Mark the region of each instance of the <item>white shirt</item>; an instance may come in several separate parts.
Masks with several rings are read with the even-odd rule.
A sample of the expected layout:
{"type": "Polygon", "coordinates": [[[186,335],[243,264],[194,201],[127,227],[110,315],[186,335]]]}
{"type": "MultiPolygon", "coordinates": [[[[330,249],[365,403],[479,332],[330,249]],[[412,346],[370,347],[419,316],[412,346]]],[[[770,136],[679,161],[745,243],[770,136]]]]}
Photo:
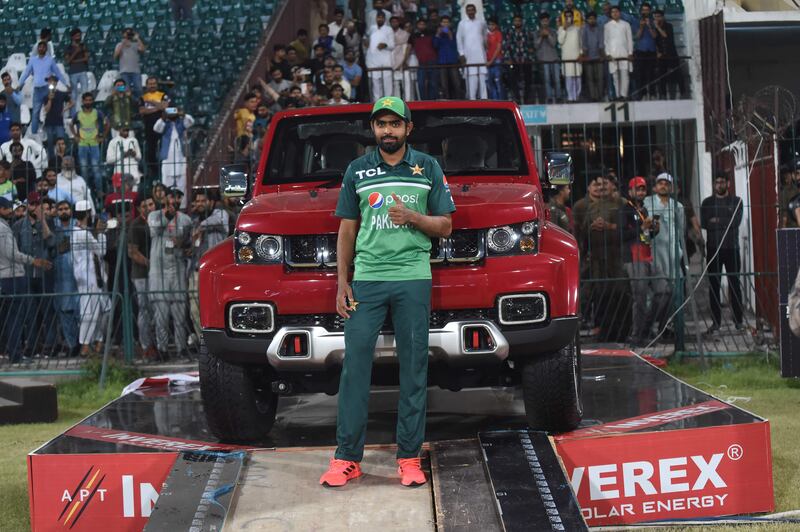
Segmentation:
{"type": "Polygon", "coordinates": [[[394,32],[388,24],[384,24],[380,28],[376,25],[372,27],[369,33],[369,46],[366,53],[366,64],[367,68],[384,67],[392,67],[392,51],[395,45],[394,32]],[[381,50],[377,49],[380,43],[384,43],[388,46],[381,50]]]}
{"type": "Polygon", "coordinates": [[[475,19],[464,18],[459,22],[456,33],[457,46],[459,55],[466,57],[466,64],[485,64],[486,60],[486,52],[485,43],[487,31],[487,27],[485,21],[476,16],[475,19]]]}
{"type": "Polygon", "coordinates": [[[70,234],[70,246],[73,259],[73,270],[79,294],[88,294],[102,292],[97,283],[97,278],[93,256],[97,255],[101,261],[106,249],[106,236],[102,232],[95,237],[89,230],[77,227],[70,234]]]}
{"type": "Polygon", "coordinates": [[[633,54],[633,42],[630,24],[621,19],[617,21],[612,19],[607,22],[604,27],[604,45],[606,54],[614,58],[626,58],[633,54]]]}
{"type": "Polygon", "coordinates": [[[137,161],[141,160],[141,153],[138,141],[135,137],[129,134],[127,138],[119,136],[114,138],[109,142],[107,150],[106,161],[109,164],[114,164],[114,173],[129,174],[138,182],[141,176],[137,161]],[[133,157],[124,155],[130,150],[134,150],[135,154],[133,157]]]}
{"type": "Polygon", "coordinates": [[[91,194],[85,181],[80,175],[75,174],[70,178],[65,177],[63,172],[57,175],[56,188],[60,189],[70,194],[75,202],[86,200],[90,202],[92,206],[92,212],[94,215],[94,204],[92,200],[91,194]]]}
{"type": "MultiPolygon", "coordinates": [[[[22,160],[31,162],[35,169],[37,178],[41,177],[43,170],[48,166],[48,159],[47,154],[43,147],[35,141],[29,138],[23,138],[19,141],[23,147],[22,160]]],[[[13,141],[9,140],[0,146],[0,159],[4,159],[10,163],[13,159],[10,152],[10,147],[13,141]]]]}

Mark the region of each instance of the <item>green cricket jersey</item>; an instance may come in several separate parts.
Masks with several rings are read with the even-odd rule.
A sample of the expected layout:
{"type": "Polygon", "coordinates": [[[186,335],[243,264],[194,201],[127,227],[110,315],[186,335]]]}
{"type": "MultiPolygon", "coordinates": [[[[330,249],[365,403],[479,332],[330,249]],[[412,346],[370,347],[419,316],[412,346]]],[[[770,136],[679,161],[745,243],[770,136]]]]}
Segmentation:
{"type": "Polygon", "coordinates": [[[388,212],[394,201],[392,193],[396,194],[407,207],[423,214],[438,216],[455,212],[455,207],[443,171],[435,158],[413,149],[407,145],[406,153],[400,163],[395,166],[387,165],[377,149],[353,161],[345,172],[335,215],[342,218],[361,220],[356,242],[355,271],[353,281],[396,281],[430,279],[430,237],[413,227],[396,225],[391,222],[388,212]]]}

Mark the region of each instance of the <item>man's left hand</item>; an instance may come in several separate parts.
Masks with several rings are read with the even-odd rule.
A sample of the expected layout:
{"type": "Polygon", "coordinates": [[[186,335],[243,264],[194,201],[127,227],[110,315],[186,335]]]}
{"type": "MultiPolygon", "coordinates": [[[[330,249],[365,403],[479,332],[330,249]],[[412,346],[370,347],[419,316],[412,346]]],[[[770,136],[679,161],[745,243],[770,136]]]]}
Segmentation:
{"type": "Polygon", "coordinates": [[[418,213],[406,207],[400,198],[394,193],[391,194],[395,204],[389,208],[389,217],[393,224],[400,226],[411,223],[414,220],[418,213]]]}

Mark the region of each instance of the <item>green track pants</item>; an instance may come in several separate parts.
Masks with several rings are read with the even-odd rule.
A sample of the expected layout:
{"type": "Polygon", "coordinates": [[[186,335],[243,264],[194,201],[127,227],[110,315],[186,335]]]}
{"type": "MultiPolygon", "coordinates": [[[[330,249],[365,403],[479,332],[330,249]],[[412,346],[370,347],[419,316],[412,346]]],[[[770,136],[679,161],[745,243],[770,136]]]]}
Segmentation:
{"type": "Polygon", "coordinates": [[[358,304],[345,323],[345,358],[339,386],[336,459],[361,461],[365,442],[373,357],[378,335],[386,317],[387,310],[391,309],[399,367],[400,386],[397,429],[398,458],[418,457],[424,439],[426,412],[431,280],[407,281],[354,281],[352,285],[354,297],[358,304]]]}

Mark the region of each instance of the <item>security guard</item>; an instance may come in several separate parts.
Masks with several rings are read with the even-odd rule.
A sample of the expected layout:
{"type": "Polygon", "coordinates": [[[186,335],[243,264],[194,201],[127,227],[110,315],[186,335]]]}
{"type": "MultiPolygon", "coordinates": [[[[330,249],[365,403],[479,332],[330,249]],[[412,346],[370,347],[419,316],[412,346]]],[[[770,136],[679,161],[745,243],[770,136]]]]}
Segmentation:
{"type": "Polygon", "coordinates": [[[400,390],[397,431],[399,473],[403,486],[423,485],[427,479],[421,469],[419,455],[424,438],[426,413],[429,319],[431,295],[430,238],[448,237],[451,232],[451,214],[455,209],[445,177],[436,159],[413,149],[406,142],[413,129],[409,107],[398,97],[384,97],[374,103],[369,122],[379,148],[351,162],[345,173],[335,215],[341,218],[337,247],[338,287],[336,305],[338,313],[345,318],[345,356],[338,397],[337,448],[328,471],[319,479],[322,485],[339,486],[362,475],[360,466],[365,440],[373,357],[378,335],[387,313],[391,309],[399,364],[400,390]],[[354,256],[355,268],[352,285],[347,281],[354,256]]]}

